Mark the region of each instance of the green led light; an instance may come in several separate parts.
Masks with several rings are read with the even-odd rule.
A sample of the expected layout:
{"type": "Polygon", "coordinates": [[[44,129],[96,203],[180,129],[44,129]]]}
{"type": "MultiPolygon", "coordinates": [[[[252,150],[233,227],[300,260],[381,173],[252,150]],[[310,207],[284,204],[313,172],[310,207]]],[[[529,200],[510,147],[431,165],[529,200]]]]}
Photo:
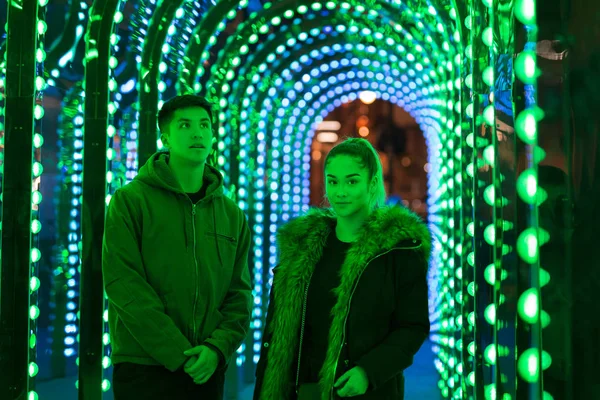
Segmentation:
{"type": "Polygon", "coordinates": [[[497,354],[496,349],[494,344],[489,344],[484,351],[484,357],[487,362],[491,365],[495,365],[496,363],[497,354]]]}
{"type": "Polygon", "coordinates": [[[485,161],[486,161],[488,165],[494,165],[495,161],[495,154],[494,147],[493,145],[489,145],[484,149],[483,153],[483,157],[485,161]]]}
{"type": "Polygon", "coordinates": [[[490,224],[485,228],[484,233],[484,238],[487,243],[492,246],[494,245],[495,241],[495,229],[494,224],[490,224]]]}
{"type": "Polygon", "coordinates": [[[40,287],[41,283],[39,279],[37,277],[33,276],[30,280],[30,291],[33,292],[37,291],[40,287]]]}
{"type": "Polygon", "coordinates": [[[490,325],[494,325],[496,321],[496,308],[495,304],[491,304],[486,307],[486,308],[484,312],[484,316],[486,320],[490,325]]]}
{"type": "Polygon", "coordinates": [[[43,35],[45,34],[47,30],[47,26],[46,22],[42,20],[38,20],[37,25],[37,31],[38,35],[43,35]]]}
{"type": "Polygon", "coordinates": [[[114,14],[114,18],[113,19],[116,24],[118,24],[122,22],[123,20],[123,16],[122,12],[118,11],[114,14]]]}
{"type": "Polygon", "coordinates": [[[535,170],[531,169],[527,169],[521,173],[521,174],[517,179],[517,191],[521,199],[528,204],[532,205],[536,203],[537,198],[538,190],[537,174],[535,170]]]}
{"type": "Polygon", "coordinates": [[[31,251],[31,262],[34,263],[39,261],[41,257],[41,253],[39,249],[36,248],[32,248],[31,251]]]}
{"type": "Polygon", "coordinates": [[[516,18],[524,25],[534,25],[536,22],[536,0],[516,0],[514,10],[516,18]]]}
{"type": "Polygon", "coordinates": [[[494,83],[494,71],[493,67],[489,66],[484,69],[484,70],[482,74],[482,78],[485,83],[489,86],[492,86],[494,83]]]}
{"type": "Polygon", "coordinates": [[[47,85],[46,82],[43,77],[39,76],[38,75],[35,79],[36,90],[39,91],[41,91],[45,89],[47,85]]]}
{"type": "Polygon", "coordinates": [[[112,361],[111,361],[110,357],[106,356],[104,356],[102,360],[102,363],[103,369],[107,369],[112,365],[112,361]]]}
{"type": "Polygon", "coordinates": [[[36,190],[32,194],[32,204],[37,205],[39,205],[40,204],[42,200],[42,193],[36,190]]]}
{"type": "Polygon", "coordinates": [[[517,252],[525,262],[532,264],[538,261],[539,254],[538,239],[535,228],[528,228],[520,234],[517,240],[517,252]]]}
{"type": "Polygon", "coordinates": [[[33,144],[35,148],[41,148],[43,145],[44,141],[43,136],[38,133],[35,133],[33,139],[33,144]]]}
{"type": "Polygon", "coordinates": [[[524,351],[519,358],[518,363],[518,370],[520,375],[526,382],[533,383],[539,380],[539,376],[540,372],[538,367],[539,361],[538,349],[531,348],[524,351]]]}
{"type": "Polygon", "coordinates": [[[467,348],[468,353],[472,356],[475,356],[475,352],[476,348],[475,342],[470,342],[467,348]]]}
{"type": "Polygon", "coordinates": [[[542,329],[545,329],[549,325],[551,321],[551,317],[550,316],[546,311],[542,310],[541,313],[541,323],[542,329]]]}
{"type": "Polygon", "coordinates": [[[493,32],[492,28],[488,27],[484,29],[482,35],[482,39],[485,45],[489,47],[491,47],[493,43],[493,32]]]}
{"type": "Polygon", "coordinates": [[[28,366],[28,373],[29,377],[34,377],[38,374],[39,370],[39,369],[38,365],[34,362],[30,362],[28,366]]]}
{"type": "Polygon", "coordinates": [[[474,266],[474,262],[475,256],[474,252],[470,252],[467,256],[467,261],[470,266],[474,266]]]}
{"type": "MultiPolygon", "coordinates": [[[[29,311],[29,316],[31,320],[35,320],[39,317],[40,313],[40,311],[38,307],[34,305],[31,305],[29,311]]],[[[34,340],[34,344],[35,346],[35,342],[34,340]]],[[[33,338],[33,335],[32,336],[33,338]]],[[[31,345],[31,342],[30,343],[31,345]]]]}
{"type": "Polygon", "coordinates": [[[32,233],[37,234],[41,231],[42,226],[41,222],[37,219],[33,219],[31,223],[31,229],[32,233]]]}
{"type": "Polygon", "coordinates": [[[543,287],[549,283],[551,278],[550,279],[550,274],[545,270],[542,268],[540,268],[540,287],[543,287]]]}
{"type": "Polygon", "coordinates": [[[488,126],[494,126],[495,124],[495,110],[493,105],[489,105],[484,109],[483,116],[484,120],[488,126]]]}
{"type": "Polygon", "coordinates": [[[518,301],[517,309],[520,316],[524,321],[530,324],[533,324],[537,322],[539,318],[539,296],[537,290],[533,288],[530,288],[522,293],[518,301]]]}
{"type": "Polygon", "coordinates": [[[36,120],[40,120],[43,118],[44,114],[44,110],[42,106],[40,105],[35,105],[34,108],[34,117],[36,120]]]}
{"type": "Polygon", "coordinates": [[[517,57],[515,61],[515,74],[523,83],[528,84],[534,84],[539,76],[540,72],[536,66],[536,53],[533,51],[527,50],[520,53],[517,57]]]}
{"type": "Polygon", "coordinates": [[[467,232],[469,236],[474,237],[475,226],[474,222],[470,222],[467,226],[467,232]]]}

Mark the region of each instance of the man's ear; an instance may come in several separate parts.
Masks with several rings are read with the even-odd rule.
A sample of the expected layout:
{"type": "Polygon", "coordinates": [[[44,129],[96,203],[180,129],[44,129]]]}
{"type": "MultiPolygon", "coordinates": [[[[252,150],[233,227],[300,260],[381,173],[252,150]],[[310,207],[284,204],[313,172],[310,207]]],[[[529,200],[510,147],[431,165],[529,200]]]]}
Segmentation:
{"type": "Polygon", "coordinates": [[[164,148],[169,148],[168,140],[168,136],[167,135],[163,133],[160,138],[164,148]]]}

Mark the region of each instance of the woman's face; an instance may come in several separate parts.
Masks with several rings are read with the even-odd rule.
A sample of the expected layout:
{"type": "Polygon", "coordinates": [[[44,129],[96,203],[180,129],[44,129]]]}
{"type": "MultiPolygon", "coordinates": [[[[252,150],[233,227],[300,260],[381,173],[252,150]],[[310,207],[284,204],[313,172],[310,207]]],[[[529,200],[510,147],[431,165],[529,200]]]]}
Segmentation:
{"type": "Polygon", "coordinates": [[[339,217],[346,217],[369,209],[370,190],[368,170],[361,165],[359,160],[354,157],[343,155],[338,155],[329,160],[325,170],[326,188],[326,193],[331,206],[339,217]]]}

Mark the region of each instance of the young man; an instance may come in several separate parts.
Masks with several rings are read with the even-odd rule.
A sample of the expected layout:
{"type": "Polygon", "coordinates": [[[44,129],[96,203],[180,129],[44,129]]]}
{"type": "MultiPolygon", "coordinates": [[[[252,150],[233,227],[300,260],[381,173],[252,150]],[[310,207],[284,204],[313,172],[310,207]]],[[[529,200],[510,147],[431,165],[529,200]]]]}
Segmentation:
{"type": "Polygon", "coordinates": [[[250,277],[247,262],[251,236],[244,213],[235,203],[223,195],[223,179],[219,171],[205,162],[215,141],[210,103],[198,96],[186,95],[176,97],[166,102],[157,116],[163,144],[169,151],[154,154],[140,170],[136,178],[129,184],[114,193],[107,212],[103,252],[103,270],[105,290],[109,300],[109,324],[112,342],[113,388],[116,400],[143,399],[222,399],[227,361],[241,344],[248,330],[252,303],[250,277]]]}

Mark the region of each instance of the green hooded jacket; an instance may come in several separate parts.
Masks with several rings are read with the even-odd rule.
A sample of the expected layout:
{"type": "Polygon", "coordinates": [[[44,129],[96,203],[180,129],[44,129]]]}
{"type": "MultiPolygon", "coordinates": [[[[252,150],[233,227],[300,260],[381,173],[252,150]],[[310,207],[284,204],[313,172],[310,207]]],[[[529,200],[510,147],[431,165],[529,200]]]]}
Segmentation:
{"type": "Polygon", "coordinates": [[[221,369],[243,342],[249,327],[252,302],[248,256],[251,236],[244,213],[234,202],[223,194],[223,179],[219,171],[206,164],[204,172],[205,197],[194,204],[182,189],[169,168],[167,153],[156,153],[147,162],[133,181],[115,192],[108,207],[105,227],[102,264],[105,289],[109,302],[108,316],[111,338],[113,363],[128,362],[147,365],[162,365],[172,371],[179,370],[188,359],[184,351],[202,344],[219,351],[221,369]]]}

